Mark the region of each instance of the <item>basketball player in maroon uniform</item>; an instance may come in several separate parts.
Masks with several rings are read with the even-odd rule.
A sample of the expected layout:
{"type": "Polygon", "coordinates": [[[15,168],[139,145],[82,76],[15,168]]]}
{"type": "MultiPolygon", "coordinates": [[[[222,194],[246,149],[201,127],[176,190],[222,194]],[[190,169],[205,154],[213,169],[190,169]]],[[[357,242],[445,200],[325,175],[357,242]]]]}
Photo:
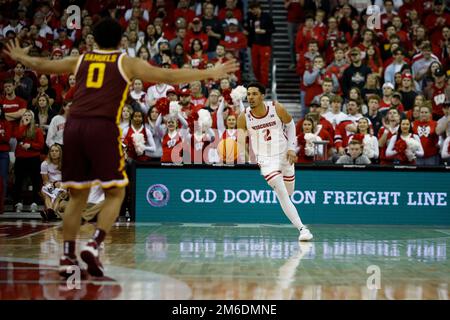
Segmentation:
{"type": "Polygon", "coordinates": [[[64,132],[64,156],[62,172],[64,186],[70,189],[70,200],[65,211],[63,222],[64,254],[60,261],[60,276],[70,276],[68,266],[79,265],[75,253],[75,241],[80,227],[81,213],[85,207],[91,186],[101,185],[105,192],[105,201],[99,216],[96,230],[92,238],[81,250],[81,257],[88,266],[88,273],[94,276],[103,276],[103,267],[99,259],[98,249],[118,216],[124,196],[128,178],[125,172],[124,156],[121,145],[121,135],[119,124],[121,112],[128,94],[131,79],[139,78],[146,82],[175,84],[186,83],[196,80],[219,79],[237,70],[236,61],[231,61],[219,64],[213,68],[204,70],[186,69],[173,70],[154,67],[141,59],[129,57],[118,50],[122,35],[122,31],[118,22],[108,17],[100,21],[95,27],[93,32],[96,43],[100,49],[85,53],[79,57],[70,57],[60,60],[52,60],[28,56],[29,47],[21,48],[18,38],[7,44],[5,53],[13,59],[22,63],[39,73],[50,74],[67,74],[74,73],[76,77],[76,87],[73,102],[64,132]]]}

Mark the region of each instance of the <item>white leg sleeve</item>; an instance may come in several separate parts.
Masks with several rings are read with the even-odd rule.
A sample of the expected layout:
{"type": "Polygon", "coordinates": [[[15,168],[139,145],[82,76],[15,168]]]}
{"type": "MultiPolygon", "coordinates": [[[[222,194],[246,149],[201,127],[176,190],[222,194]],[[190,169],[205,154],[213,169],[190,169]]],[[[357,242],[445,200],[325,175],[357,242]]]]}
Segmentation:
{"type": "Polygon", "coordinates": [[[292,195],[295,189],[295,176],[289,177],[283,176],[284,183],[286,187],[289,196],[291,196],[292,195]]]}
{"type": "Polygon", "coordinates": [[[282,177],[281,172],[267,181],[269,185],[273,188],[276,194],[282,208],[285,214],[291,222],[297,229],[300,229],[304,226],[299,216],[296,208],[289,197],[288,191],[282,177]]]}

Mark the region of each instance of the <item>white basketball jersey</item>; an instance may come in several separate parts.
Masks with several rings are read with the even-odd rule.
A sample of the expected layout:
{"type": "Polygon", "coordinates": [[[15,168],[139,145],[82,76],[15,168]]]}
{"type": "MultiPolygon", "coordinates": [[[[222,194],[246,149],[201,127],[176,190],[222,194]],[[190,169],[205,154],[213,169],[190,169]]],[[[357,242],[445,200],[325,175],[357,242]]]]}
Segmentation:
{"type": "Polygon", "coordinates": [[[272,102],[264,102],[266,109],[266,114],[262,117],[257,117],[252,114],[250,106],[245,110],[246,116],[246,124],[253,150],[256,156],[275,156],[287,151],[287,138],[284,132],[284,124],[278,116],[276,112],[276,109],[272,102]]]}

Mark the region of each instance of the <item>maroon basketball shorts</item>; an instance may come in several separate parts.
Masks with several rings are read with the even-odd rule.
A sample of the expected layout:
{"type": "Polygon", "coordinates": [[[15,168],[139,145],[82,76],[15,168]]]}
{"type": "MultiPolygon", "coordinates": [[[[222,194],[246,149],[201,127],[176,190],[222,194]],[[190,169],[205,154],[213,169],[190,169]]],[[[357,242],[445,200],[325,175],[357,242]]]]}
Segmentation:
{"type": "Polygon", "coordinates": [[[120,131],[116,123],[110,120],[101,118],[75,118],[70,116],[65,125],[63,140],[62,175],[63,185],[68,188],[75,188],[77,189],[88,188],[94,185],[100,185],[104,188],[121,187],[128,185],[128,178],[125,171],[125,162],[121,144],[120,131]]]}

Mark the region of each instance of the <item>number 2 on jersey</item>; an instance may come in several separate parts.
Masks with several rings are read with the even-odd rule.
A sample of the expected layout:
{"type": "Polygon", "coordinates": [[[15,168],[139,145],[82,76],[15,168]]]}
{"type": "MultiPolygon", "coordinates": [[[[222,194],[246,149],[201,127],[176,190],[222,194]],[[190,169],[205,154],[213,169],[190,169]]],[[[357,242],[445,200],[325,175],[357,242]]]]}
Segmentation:
{"type": "Polygon", "coordinates": [[[106,65],[105,63],[91,63],[89,66],[88,73],[86,81],[86,87],[89,88],[101,88],[103,84],[106,65]],[[96,79],[94,79],[94,74],[97,74],[96,79]]]}
{"type": "Polygon", "coordinates": [[[271,134],[269,129],[265,129],[267,130],[264,130],[264,141],[271,141],[271,134]]]}

